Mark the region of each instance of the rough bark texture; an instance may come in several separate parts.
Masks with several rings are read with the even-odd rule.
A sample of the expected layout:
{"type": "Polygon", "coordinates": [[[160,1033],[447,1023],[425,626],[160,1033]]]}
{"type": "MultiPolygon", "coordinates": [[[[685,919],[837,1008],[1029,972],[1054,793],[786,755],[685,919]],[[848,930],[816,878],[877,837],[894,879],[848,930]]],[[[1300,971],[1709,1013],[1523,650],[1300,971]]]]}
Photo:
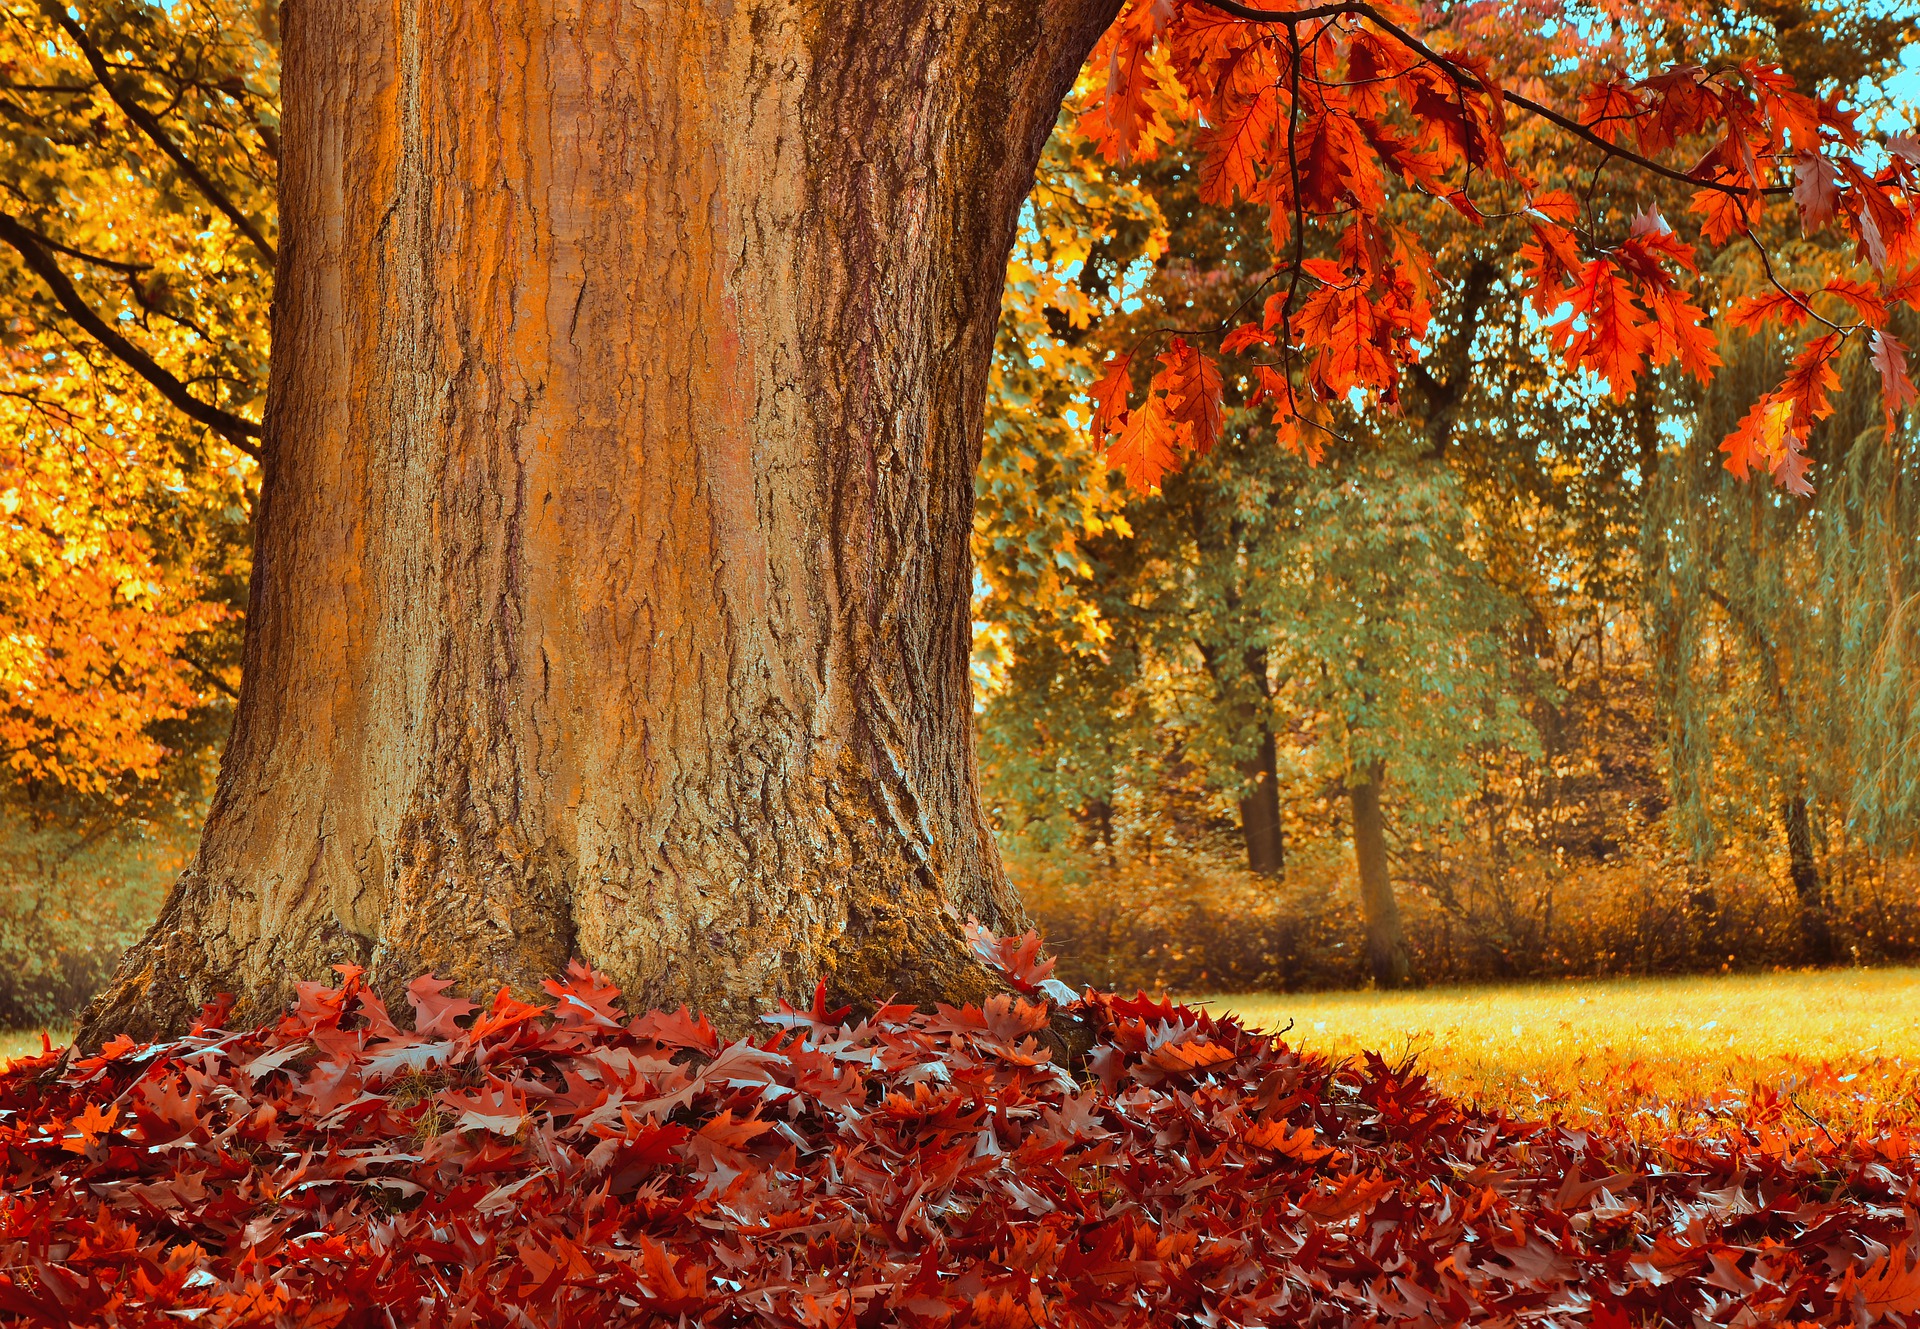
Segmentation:
{"type": "Polygon", "coordinates": [[[1831,964],[1835,958],[1834,940],[1827,908],[1823,883],[1815,855],[1809,807],[1805,797],[1797,796],[1786,801],[1781,811],[1788,845],[1790,874],[1799,909],[1800,935],[1800,957],[1806,964],[1819,965],[1831,964]]]}
{"type": "Polygon", "coordinates": [[[1271,730],[1263,724],[1255,755],[1245,773],[1255,781],[1253,790],[1239,802],[1242,833],[1250,870],[1257,874],[1279,877],[1285,869],[1284,835],[1278,789],[1276,742],[1271,730]]]}
{"type": "Polygon", "coordinates": [[[1414,981],[1413,969],[1391,883],[1380,794],[1381,766],[1376,763],[1363,773],[1363,778],[1349,788],[1369,968],[1376,984],[1384,988],[1405,986],[1414,981]]]}
{"type": "Polygon", "coordinates": [[[84,1024],[85,1037],[176,1030],[219,990],[241,994],[240,1019],[269,1014],[298,980],[355,961],[390,991],[429,968],[472,991],[505,981],[526,990],[577,954],[612,975],[637,1003],[692,1001],[738,1029],[777,995],[800,996],[822,975],[853,997],[978,995],[986,977],[961,957],[960,922],[1019,923],[975,789],[968,672],[972,487],[988,358],[1015,218],[1063,94],[1118,0],[874,0],[860,6],[759,0],[298,0],[286,22],[282,258],[244,694],[199,855],[84,1024]]]}

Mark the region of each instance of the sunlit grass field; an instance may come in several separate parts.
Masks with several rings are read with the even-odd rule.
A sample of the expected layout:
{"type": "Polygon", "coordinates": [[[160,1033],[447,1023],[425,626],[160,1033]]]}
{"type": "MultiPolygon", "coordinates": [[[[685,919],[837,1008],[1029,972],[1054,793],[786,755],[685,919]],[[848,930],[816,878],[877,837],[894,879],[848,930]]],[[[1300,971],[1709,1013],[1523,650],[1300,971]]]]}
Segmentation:
{"type": "MultiPolygon", "coordinates": [[[[28,1055],[38,1055],[42,1048],[40,1031],[34,1030],[28,1031],[0,1030],[0,1069],[13,1058],[28,1055]]],[[[50,1031],[50,1038],[56,1047],[65,1042],[69,1035],[66,1031],[50,1031]]]]}
{"type": "Polygon", "coordinates": [[[1274,1031],[1293,1021],[1287,1041],[1337,1058],[1375,1050],[1394,1063],[1411,1055],[1438,1086],[1469,1101],[1530,1117],[1559,1112],[1574,1120],[1618,1114],[1658,1131],[1680,1124],[1678,1118],[1739,1112],[1759,1085],[1790,1098],[1796,1110],[1836,1131],[1920,1121],[1920,968],[1594,981],[1436,989],[1405,993],[1244,994],[1210,998],[1209,1009],[1234,1011],[1274,1031]]]}

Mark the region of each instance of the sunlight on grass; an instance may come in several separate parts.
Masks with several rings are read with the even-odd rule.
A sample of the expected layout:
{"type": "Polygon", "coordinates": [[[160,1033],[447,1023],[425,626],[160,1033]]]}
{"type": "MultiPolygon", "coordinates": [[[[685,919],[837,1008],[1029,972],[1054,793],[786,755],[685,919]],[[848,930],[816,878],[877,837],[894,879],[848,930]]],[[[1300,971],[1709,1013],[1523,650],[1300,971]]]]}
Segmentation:
{"type": "MultiPolygon", "coordinates": [[[[42,1047],[40,1031],[0,1030],[0,1070],[4,1070],[11,1060],[17,1057],[40,1054],[42,1047]]],[[[51,1033],[50,1037],[57,1048],[67,1041],[65,1033],[51,1033]]]]}
{"type": "Polygon", "coordinates": [[[1803,1112],[1837,1130],[1920,1119],[1920,968],[1441,988],[1405,993],[1244,994],[1208,999],[1211,1010],[1230,1010],[1276,1032],[1292,1020],[1289,1042],[1339,1058],[1375,1050],[1394,1062],[1412,1054],[1437,1085],[1460,1097],[1530,1117],[1560,1111],[1575,1119],[1610,1113],[1647,1117],[1649,1126],[1671,1121],[1672,1113],[1736,1112],[1758,1086],[1790,1097],[1803,1112]]]}

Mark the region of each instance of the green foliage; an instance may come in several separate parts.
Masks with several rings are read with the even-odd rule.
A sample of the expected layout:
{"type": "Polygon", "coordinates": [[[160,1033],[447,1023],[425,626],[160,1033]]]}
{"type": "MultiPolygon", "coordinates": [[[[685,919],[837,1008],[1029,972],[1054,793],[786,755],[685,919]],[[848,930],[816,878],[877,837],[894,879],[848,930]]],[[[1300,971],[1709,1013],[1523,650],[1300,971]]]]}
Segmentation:
{"type": "Polygon", "coordinates": [[[45,814],[11,803],[0,806],[0,1028],[51,1028],[57,1038],[109,976],[123,949],[143,932],[192,849],[199,821],[193,816],[150,819],[96,818],[75,826],[74,819],[50,820],[45,814]]]}
{"type": "Polygon", "coordinates": [[[1737,481],[1718,465],[1714,430],[1739,407],[1741,386],[1778,365],[1782,350],[1769,339],[1745,342],[1683,439],[1663,451],[1646,529],[1649,624],[1668,723],[1678,832],[1702,854],[1733,832],[1763,823],[1784,800],[1805,796],[1823,811],[1832,831],[1880,852],[1910,852],[1920,845],[1920,549],[1920,472],[1909,428],[1886,430],[1869,370],[1856,358],[1847,363],[1837,410],[1813,437],[1826,481],[1809,500],[1773,495],[1737,481]]]}

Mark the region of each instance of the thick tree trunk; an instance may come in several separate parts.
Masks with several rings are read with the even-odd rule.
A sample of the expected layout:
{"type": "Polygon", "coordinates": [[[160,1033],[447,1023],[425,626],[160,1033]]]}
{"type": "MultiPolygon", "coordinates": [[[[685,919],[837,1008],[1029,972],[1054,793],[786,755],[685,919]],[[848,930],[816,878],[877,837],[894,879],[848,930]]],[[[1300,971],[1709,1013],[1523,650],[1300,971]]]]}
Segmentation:
{"type": "Polygon", "coordinates": [[[689,1000],[738,1029],[776,996],[801,997],[820,976],[854,997],[978,996],[986,976],[962,957],[960,923],[1019,924],[976,791],[970,722],[968,537],[986,371],[1013,225],[1063,94],[1119,0],[878,0],[858,5],[709,0],[301,0],[286,27],[282,261],[243,698],[199,854],[85,1023],[84,1036],[175,1030],[219,990],[241,994],[240,1019],[268,1015],[299,980],[354,961],[389,992],[429,968],[472,991],[505,981],[525,990],[579,954],[643,1003],[689,1000]]]}
{"type": "Polygon", "coordinates": [[[1789,852],[1790,875],[1798,903],[1800,931],[1800,957],[1805,964],[1830,965],[1835,959],[1832,931],[1826,904],[1824,886],[1815,856],[1808,803],[1802,795],[1786,800],[1781,810],[1789,852]]]}
{"type": "Polygon", "coordinates": [[[1278,877],[1285,871],[1284,835],[1278,789],[1276,741],[1270,728],[1262,724],[1256,753],[1245,772],[1255,783],[1251,792],[1239,801],[1242,831],[1250,870],[1257,874],[1278,877]]]}
{"type": "Polygon", "coordinates": [[[1349,788],[1369,970],[1376,984],[1384,988],[1407,986],[1414,981],[1414,972],[1390,878],[1380,788],[1384,768],[1374,762],[1349,788]]]}

